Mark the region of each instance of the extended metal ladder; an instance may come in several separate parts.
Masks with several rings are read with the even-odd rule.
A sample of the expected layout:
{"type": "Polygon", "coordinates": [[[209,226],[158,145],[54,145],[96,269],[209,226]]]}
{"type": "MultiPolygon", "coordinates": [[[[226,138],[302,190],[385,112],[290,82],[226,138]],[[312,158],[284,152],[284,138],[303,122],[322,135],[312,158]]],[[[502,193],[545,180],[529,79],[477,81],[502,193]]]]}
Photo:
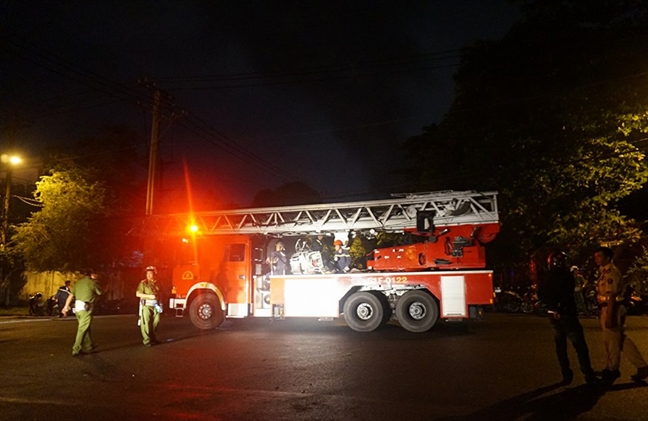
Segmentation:
{"type": "Polygon", "coordinates": [[[194,225],[202,235],[245,234],[303,235],[327,232],[340,232],[354,230],[367,231],[372,229],[393,232],[416,227],[418,211],[432,211],[434,226],[448,226],[464,224],[485,224],[498,222],[497,192],[455,191],[433,192],[395,195],[390,199],[380,200],[261,208],[160,215],[148,216],[144,222],[146,231],[153,230],[160,234],[171,235],[185,235],[189,226],[194,225]]]}

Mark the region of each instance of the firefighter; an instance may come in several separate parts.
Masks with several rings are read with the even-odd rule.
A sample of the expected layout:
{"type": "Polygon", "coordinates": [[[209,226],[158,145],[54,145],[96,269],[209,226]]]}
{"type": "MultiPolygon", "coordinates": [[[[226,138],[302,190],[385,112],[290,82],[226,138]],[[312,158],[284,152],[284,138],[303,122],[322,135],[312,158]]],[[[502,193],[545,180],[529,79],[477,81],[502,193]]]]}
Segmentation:
{"type": "Polygon", "coordinates": [[[155,266],[149,266],[145,268],[146,278],[139,283],[136,293],[136,295],[140,300],[140,327],[144,345],[148,347],[159,344],[157,337],[157,330],[160,320],[160,316],[162,309],[160,298],[160,289],[156,278],[157,274],[157,270],[155,266]]]}
{"type": "Polygon", "coordinates": [[[334,253],[334,259],[337,269],[337,273],[345,273],[350,271],[351,259],[348,249],[345,248],[341,240],[335,240],[334,243],[335,250],[334,253]]]}
{"type": "Polygon", "coordinates": [[[627,314],[626,307],[622,304],[624,290],[626,283],[622,280],[620,272],[613,262],[613,251],[608,247],[599,247],[594,254],[595,261],[599,268],[599,277],[597,285],[597,299],[600,309],[600,320],[607,357],[606,367],[599,373],[605,383],[612,384],[620,375],[620,359],[622,350],[628,359],[637,369],[637,373],[631,376],[632,380],[639,381],[648,378],[648,366],[632,339],[626,337],[624,330],[625,319],[627,314]]]}
{"type": "Polygon", "coordinates": [[[316,238],[312,240],[311,249],[313,251],[317,251],[321,252],[323,251],[325,247],[323,241],[324,235],[319,234],[316,238]]]}
{"type": "Polygon", "coordinates": [[[322,263],[325,273],[331,273],[335,271],[335,262],[333,259],[332,255],[334,252],[328,244],[324,241],[325,235],[319,234],[316,238],[312,240],[311,245],[311,250],[320,253],[322,263]]]}
{"type": "Polygon", "coordinates": [[[76,298],[75,305],[75,313],[78,323],[78,327],[75,342],[72,349],[72,356],[75,357],[92,352],[98,346],[91,340],[91,329],[93,306],[99,295],[104,292],[97,282],[97,274],[91,270],[86,272],[86,276],[78,280],[72,288],[71,292],[68,296],[62,311],[64,317],[71,310],[70,305],[73,299],[76,298]]]}
{"type": "Polygon", "coordinates": [[[268,257],[266,260],[269,265],[270,263],[271,271],[271,275],[286,275],[288,272],[288,261],[287,256],[285,252],[285,248],[282,242],[278,241],[275,245],[275,250],[269,253],[268,257]]]}
{"type": "Polygon", "coordinates": [[[553,252],[547,257],[548,272],[539,284],[538,293],[539,299],[546,305],[551,325],[554,331],[555,350],[562,373],[562,385],[569,385],[573,380],[573,373],[571,369],[567,351],[567,338],[569,338],[577,354],[581,371],[584,375],[587,384],[594,384],[597,380],[595,373],[592,368],[587,344],[584,335],[583,329],[578,319],[578,314],[574,296],[574,278],[567,268],[566,264],[567,258],[566,254],[562,252],[553,252]]]}

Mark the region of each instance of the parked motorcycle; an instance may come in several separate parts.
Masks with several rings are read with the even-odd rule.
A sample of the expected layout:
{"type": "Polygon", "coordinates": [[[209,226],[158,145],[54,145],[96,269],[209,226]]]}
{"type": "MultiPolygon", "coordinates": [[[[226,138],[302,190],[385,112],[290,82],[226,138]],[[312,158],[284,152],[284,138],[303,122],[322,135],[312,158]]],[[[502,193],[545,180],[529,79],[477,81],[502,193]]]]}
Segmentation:
{"type": "Polygon", "coordinates": [[[524,295],[522,298],[521,308],[522,312],[529,314],[532,313],[542,313],[546,311],[546,306],[539,300],[537,295],[537,291],[535,287],[531,287],[524,295]]]}
{"type": "Polygon", "coordinates": [[[36,293],[29,296],[29,315],[38,316],[45,316],[45,307],[46,305],[43,299],[43,295],[40,291],[36,293]]]}
{"type": "Polygon", "coordinates": [[[596,297],[597,294],[595,285],[587,285],[583,287],[583,293],[585,304],[585,310],[586,308],[585,315],[588,316],[594,316],[598,317],[600,312],[596,297]]]}
{"type": "Polygon", "coordinates": [[[495,308],[499,310],[513,313],[515,312],[519,312],[522,306],[523,299],[520,295],[513,291],[501,290],[501,288],[495,288],[495,308]]]}
{"type": "Polygon", "coordinates": [[[46,308],[47,314],[50,316],[57,316],[60,314],[60,310],[58,305],[58,301],[56,299],[56,295],[52,295],[47,299],[46,308]]]}

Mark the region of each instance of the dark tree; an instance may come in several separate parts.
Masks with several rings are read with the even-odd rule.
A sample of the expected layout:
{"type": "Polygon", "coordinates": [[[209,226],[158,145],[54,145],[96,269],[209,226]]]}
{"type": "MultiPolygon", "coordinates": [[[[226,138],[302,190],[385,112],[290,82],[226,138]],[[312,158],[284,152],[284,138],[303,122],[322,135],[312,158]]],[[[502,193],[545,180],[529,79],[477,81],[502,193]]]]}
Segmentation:
{"type": "Polygon", "coordinates": [[[456,97],[444,121],[405,142],[406,151],[413,157],[410,178],[418,188],[499,190],[502,231],[491,249],[497,262],[521,263],[551,247],[565,248],[577,257],[589,258],[590,249],[602,240],[634,238],[637,233],[616,208],[619,200],[642,187],[648,175],[643,154],[648,132],[648,61],[645,41],[648,37],[648,13],[644,2],[612,2],[595,0],[588,2],[556,1],[520,1],[528,18],[499,41],[478,43],[463,51],[461,67],[455,76],[456,97]]]}

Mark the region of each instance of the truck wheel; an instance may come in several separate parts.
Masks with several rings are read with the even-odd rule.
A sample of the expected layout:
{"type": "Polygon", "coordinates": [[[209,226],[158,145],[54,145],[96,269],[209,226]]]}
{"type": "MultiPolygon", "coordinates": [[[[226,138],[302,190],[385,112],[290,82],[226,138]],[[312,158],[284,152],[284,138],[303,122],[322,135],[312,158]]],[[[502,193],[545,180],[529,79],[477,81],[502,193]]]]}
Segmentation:
{"type": "Polygon", "coordinates": [[[217,328],[224,320],[224,314],[221,308],[219,300],[213,293],[205,293],[197,296],[192,302],[190,306],[190,318],[193,324],[200,329],[207,330],[217,328]]]}
{"type": "Polygon", "coordinates": [[[418,333],[426,332],[434,326],[438,319],[439,315],[439,310],[438,305],[433,297],[429,293],[419,290],[414,290],[406,293],[398,300],[396,307],[396,316],[399,323],[403,328],[411,332],[418,333]]]}
{"type": "Polygon", "coordinates": [[[360,332],[367,332],[375,330],[383,324],[384,318],[384,310],[383,305],[378,297],[369,292],[356,292],[349,297],[345,303],[343,308],[345,322],[352,330],[360,332]]]}
{"type": "Polygon", "coordinates": [[[371,293],[378,298],[382,305],[383,309],[383,318],[380,326],[386,325],[390,320],[393,312],[391,307],[389,301],[385,295],[377,291],[372,291],[371,293]]]}

